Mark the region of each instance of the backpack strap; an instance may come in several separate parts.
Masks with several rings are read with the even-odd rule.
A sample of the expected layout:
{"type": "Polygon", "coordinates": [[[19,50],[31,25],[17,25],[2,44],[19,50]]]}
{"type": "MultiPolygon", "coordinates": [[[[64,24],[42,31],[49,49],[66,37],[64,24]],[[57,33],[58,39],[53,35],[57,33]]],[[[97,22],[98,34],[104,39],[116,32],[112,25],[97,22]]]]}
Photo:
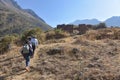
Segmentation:
{"type": "Polygon", "coordinates": [[[30,44],[28,44],[29,48],[29,50],[33,51],[32,46],[31,48],[30,44]]]}

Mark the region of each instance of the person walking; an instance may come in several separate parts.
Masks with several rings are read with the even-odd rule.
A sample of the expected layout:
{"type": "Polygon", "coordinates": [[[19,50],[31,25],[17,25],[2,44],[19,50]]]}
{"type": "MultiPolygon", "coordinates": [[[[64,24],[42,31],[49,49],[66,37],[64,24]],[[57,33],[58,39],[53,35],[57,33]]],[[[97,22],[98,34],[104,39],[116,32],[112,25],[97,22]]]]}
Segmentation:
{"type": "Polygon", "coordinates": [[[38,41],[36,37],[34,36],[32,36],[30,42],[32,43],[33,53],[31,57],[34,57],[35,50],[38,45],[38,41]]]}
{"type": "Polygon", "coordinates": [[[32,46],[33,45],[29,42],[31,41],[26,41],[21,50],[21,52],[25,60],[26,65],[25,69],[27,70],[25,71],[30,71],[30,57],[33,51],[32,46]]]}

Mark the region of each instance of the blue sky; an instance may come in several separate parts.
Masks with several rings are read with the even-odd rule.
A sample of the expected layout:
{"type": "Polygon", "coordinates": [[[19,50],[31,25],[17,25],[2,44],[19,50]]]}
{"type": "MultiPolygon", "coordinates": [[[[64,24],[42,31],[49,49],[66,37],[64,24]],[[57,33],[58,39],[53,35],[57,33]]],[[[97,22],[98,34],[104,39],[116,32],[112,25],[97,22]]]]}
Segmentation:
{"type": "Polygon", "coordinates": [[[79,19],[79,20],[86,19],[91,19],[96,18],[102,21],[104,21],[104,20],[113,16],[120,16],[120,0],[16,0],[17,2],[22,8],[27,9],[32,9],[33,11],[50,25],[54,27],[56,27],[57,24],[67,24],[79,19]]]}

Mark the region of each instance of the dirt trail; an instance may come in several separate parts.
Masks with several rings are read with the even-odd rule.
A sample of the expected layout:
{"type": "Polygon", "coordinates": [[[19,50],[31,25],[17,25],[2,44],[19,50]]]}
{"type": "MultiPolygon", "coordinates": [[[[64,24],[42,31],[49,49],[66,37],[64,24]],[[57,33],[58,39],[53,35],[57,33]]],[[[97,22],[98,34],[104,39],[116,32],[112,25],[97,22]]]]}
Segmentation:
{"type": "MultiPolygon", "coordinates": [[[[39,71],[36,71],[38,70],[34,68],[39,64],[39,62],[40,58],[39,60],[39,54],[38,56],[40,48],[49,47],[47,46],[52,47],[56,45],[67,45],[69,43],[73,42],[74,39],[72,37],[71,40],[67,42],[63,43],[59,43],[45,44],[44,45],[40,44],[37,48],[35,52],[35,55],[33,59],[32,58],[30,63],[31,67],[31,71],[30,72],[26,72],[24,69],[25,62],[23,58],[19,52],[20,48],[16,49],[16,47],[13,47],[13,51],[8,52],[8,54],[2,55],[0,57],[0,67],[4,66],[5,67],[1,69],[0,74],[0,80],[27,80],[28,77],[28,80],[29,80],[29,76],[37,75],[40,76],[39,71]]],[[[32,77],[34,78],[30,80],[32,80],[36,77],[32,77]]]]}

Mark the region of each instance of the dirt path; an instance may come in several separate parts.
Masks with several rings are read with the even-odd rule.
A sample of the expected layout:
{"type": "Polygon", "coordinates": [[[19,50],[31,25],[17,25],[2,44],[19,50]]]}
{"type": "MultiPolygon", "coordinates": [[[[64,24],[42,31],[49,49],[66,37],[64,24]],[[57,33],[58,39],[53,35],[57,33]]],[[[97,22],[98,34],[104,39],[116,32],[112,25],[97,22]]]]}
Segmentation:
{"type": "Polygon", "coordinates": [[[39,58],[39,51],[41,48],[48,47],[52,47],[56,45],[67,45],[73,42],[74,40],[72,37],[71,39],[69,38],[70,40],[64,43],[58,43],[46,44],[42,45],[42,44],[38,46],[38,47],[35,52],[35,55],[33,59],[32,58],[30,63],[31,67],[31,71],[30,72],[26,72],[24,68],[25,68],[25,62],[23,58],[19,52],[20,48],[16,49],[16,47],[13,48],[13,51],[11,51],[7,54],[0,56],[0,67],[2,67],[2,68],[0,72],[0,80],[29,80],[29,76],[32,76],[32,79],[31,80],[35,79],[36,80],[34,76],[32,75],[39,76],[40,76],[41,73],[40,72],[37,68],[36,70],[36,67],[39,63],[40,59],[39,58]],[[3,69],[2,65],[3,66],[5,67],[3,69]]]}

